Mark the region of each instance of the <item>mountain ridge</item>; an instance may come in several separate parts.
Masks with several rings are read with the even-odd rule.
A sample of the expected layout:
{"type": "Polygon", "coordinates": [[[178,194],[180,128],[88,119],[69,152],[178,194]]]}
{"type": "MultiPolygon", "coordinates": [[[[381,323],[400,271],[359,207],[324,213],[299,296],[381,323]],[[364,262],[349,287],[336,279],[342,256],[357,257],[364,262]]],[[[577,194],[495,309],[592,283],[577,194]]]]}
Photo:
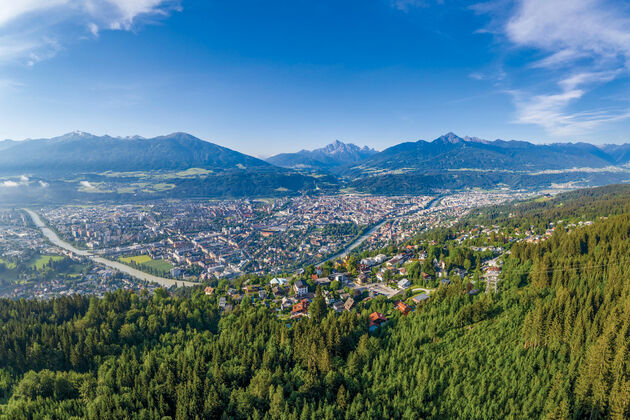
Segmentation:
{"type": "Polygon", "coordinates": [[[277,166],[294,169],[297,168],[301,169],[306,168],[326,170],[336,167],[354,163],[362,160],[379,152],[367,146],[360,147],[352,143],[345,143],[335,139],[335,142],[329,144],[321,148],[310,150],[304,149],[294,153],[283,153],[269,157],[266,161],[277,166]]]}
{"type": "Polygon", "coordinates": [[[525,141],[499,139],[492,141],[471,137],[462,137],[450,132],[431,141],[421,140],[413,142],[404,142],[386,149],[353,165],[342,168],[341,173],[354,177],[388,171],[392,169],[403,169],[429,172],[434,171],[469,169],[502,170],[523,170],[567,169],[581,167],[600,168],[627,163],[630,159],[630,147],[628,147],[627,156],[618,157],[612,156],[603,148],[585,142],[571,143],[556,143],[540,145],[525,141]]]}
{"type": "Polygon", "coordinates": [[[0,150],[4,151],[0,157],[0,167],[3,173],[20,171],[25,172],[74,172],[172,170],[186,169],[194,167],[216,170],[241,169],[271,169],[275,168],[265,161],[201,139],[187,133],[177,132],[166,135],[149,138],[139,136],[125,137],[99,136],[82,132],[71,132],[60,136],[47,139],[31,139],[20,141],[7,140],[0,142],[0,150]]]}

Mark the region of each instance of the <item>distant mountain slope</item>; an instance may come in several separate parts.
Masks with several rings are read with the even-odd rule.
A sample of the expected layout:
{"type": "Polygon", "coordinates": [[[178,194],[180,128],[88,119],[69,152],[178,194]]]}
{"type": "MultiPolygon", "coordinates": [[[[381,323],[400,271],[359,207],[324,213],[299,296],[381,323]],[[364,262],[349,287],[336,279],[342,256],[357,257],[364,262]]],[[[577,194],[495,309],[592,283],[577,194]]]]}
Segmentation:
{"type": "Polygon", "coordinates": [[[630,160],[630,144],[626,143],[621,145],[611,144],[601,146],[601,149],[615,160],[616,163],[621,164],[627,164],[630,160]]]}
{"type": "Polygon", "coordinates": [[[369,148],[366,146],[362,147],[352,144],[347,144],[337,140],[335,142],[324,147],[310,151],[304,150],[294,153],[285,153],[276,155],[267,159],[268,162],[277,166],[288,168],[299,168],[328,169],[344,165],[356,163],[377,153],[374,149],[369,148]]]}
{"type": "Polygon", "coordinates": [[[97,136],[80,132],[73,132],[56,138],[19,141],[0,141],[0,172],[5,173],[25,172],[44,173],[62,173],[116,171],[175,170],[196,167],[217,170],[265,168],[274,169],[271,165],[261,160],[209,142],[201,140],[189,134],[183,133],[175,133],[154,138],[97,136]]]}
{"type": "Polygon", "coordinates": [[[422,140],[415,142],[406,142],[389,148],[347,168],[344,173],[356,176],[403,170],[426,171],[439,171],[456,169],[505,170],[523,171],[563,169],[577,167],[599,168],[622,163],[608,154],[606,150],[587,143],[561,143],[546,145],[537,145],[522,141],[505,141],[501,140],[487,141],[474,138],[461,138],[451,132],[430,142],[422,140]]]}

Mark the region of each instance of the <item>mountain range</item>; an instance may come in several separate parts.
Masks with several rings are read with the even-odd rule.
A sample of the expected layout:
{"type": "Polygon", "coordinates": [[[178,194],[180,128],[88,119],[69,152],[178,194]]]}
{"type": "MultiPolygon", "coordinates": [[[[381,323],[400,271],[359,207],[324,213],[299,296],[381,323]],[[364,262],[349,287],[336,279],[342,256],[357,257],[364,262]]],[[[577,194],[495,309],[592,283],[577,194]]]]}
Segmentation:
{"type": "Polygon", "coordinates": [[[197,138],[189,134],[179,132],[153,138],[97,136],[82,132],[73,132],[55,138],[18,141],[7,140],[0,142],[0,173],[64,173],[118,171],[181,170],[192,168],[202,168],[214,170],[243,169],[273,169],[272,165],[259,159],[197,138]]]}
{"type": "Polygon", "coordinates": [[[432,141],[404,142],[379,152],[372,149],[338,141],[319,149],[276,155],[265,161],[203,140],[186,133],[175,133],[154,138],[98,136],[81,132],[73,132],[55,138],[18,141],[0,140],[0,201],[11,201],[28,194],[29,200],[52,196],[54,191],[61,202],[66,197],[81,201],[82,194],[111,200],[132,196],[139,200],[161,197],[242,197],[287,195],[336,191],[348,187],[361,192],[384,194],[407,194],[430,193],[441,189],[484,188],[546,188],[554,184],[582,186],[630,182],[630,144],[597,146],[586,143],[560,143],[539,145],[523,141],[485,140],[448,133],[432,141]]]}
{"type": "Polygon", "coordinates": [[[98,136],[82,132],[73,132],[58,137],[23,141],[0,140],[0,173],[63,173],[118,171],[181,170],[192,168],[202,168],[215,171],[236,170],[277,170],[281,168],[323,170],[353,178],[384,173],[418,171],[432,173],[453,170],[496,170],[521,172],[578,168],[603,168],[615,165],[627,165],[630,161],[630,144],[597,146],[586,143],[559,143],[540,145],[524,141],[484,140],[473,137],[460,137],[451,132],[431,141],[404,142],[379,152],[366,146],[344,143],[338,140],[322,148],[281,154],[262,160],[198,138],[186,133],[179,132],[153,138],[98,136]]]}
{"type": "Polygon", "coordinates": [[[283,153],[271,157],[265,160],[274,165],[287,168],[302,169],[313,169],[328,170],[332,168],[354,164],[378,153],[377,151],[366,146],[360,147],[354,144],[347,144],[337,140],[334,142],[324,147],[313,150],[304,150],[294,153],[283,153]]]}
{"type": "Polygon", "coordinates": [[[501,140],[489,141],[468,137],[462,138],[452,133],[448,133],[430,142],[422,140],[398,144],[344,169],[344,173],[354,177],[367,174],[375,174],[393,171],[411,171],[436,172],[447,170],[461,170],[465,169],[482,170],[534,171],[579,168],[601,168],[613,165],[627,164],[630,159],[630,145],[598,147],[587,143],[558,143],[546,145],[538,145],[523,141],[507,141],[501,140]],[[623,152],[618,154],[617,149],[623,152]]]}

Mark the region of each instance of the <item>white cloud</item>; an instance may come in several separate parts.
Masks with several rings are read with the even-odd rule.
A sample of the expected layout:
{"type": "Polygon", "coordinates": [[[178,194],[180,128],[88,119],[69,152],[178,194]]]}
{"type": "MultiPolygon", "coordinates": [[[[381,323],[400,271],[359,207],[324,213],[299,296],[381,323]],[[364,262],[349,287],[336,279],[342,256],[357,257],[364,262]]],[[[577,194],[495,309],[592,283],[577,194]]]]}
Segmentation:
{"type": "Polygon", "coordinates": [[[93,22],[89,22],[91,23],[88,23],[88,28],[90,32],[94,37],[98,37],[99,33],[99,29],[98,25],[93,22]]]}
{"type": "Polygon", "coordinates": [[[623,65],[627,65],[630,52],[630,19],[620,7],[615,7],[612,3],[592,0],[522,0],[515,14],[506,24],[506,33],[509,39],[518,45],[531,46],[539,48],[552,53],[542,65],[553,66],[570,64],[576,60],[586,57],[593,59],[616,62],[621,58],[623,65]]]}
{"type": "Polygon", "coordinates": [[[39,180],[39,185],[43,188],[47,188],[49,185],[50,184],[44,181],[39,180]]]}
{"type": "Polygon", "coordinates": [[[20,181],[12,180],[7,180],[0,183],[0,187],[16,188],[17,187],[24,186],[28,186],[30,180],[26,175],[22,175],[17,179],[20,181]]]}
{"type": "Polygon", "coordinates": [[[628,8],[610,1],[581,0],[519,0],[514,8],[510,8],[507,17],[502,2],[486,2],[474,8],[478,13],[491,13],[493,17],[493,32],[502,32],[510,43],[521,48],[533,49],[543,54],[526,65],[531,71],[528,77],[537,76],[534,84],[511,91],[515,101],[518,122],[542,126],[550,134],[561,136],[584,134],[603,124],[630,117],[630,109],[620,109],[613,106],[589,109],[587,97],[590,92],[622,76],[630,74],[630,17],[628,8]],[[496,17],[503,19],[503,25],[496,25],[496,17]]]}
{"type": "Polygon", "coordinates": [[[16,0],[16,1],[0,1],[0,62],[17,61],[32,66],[39,62],[54,57],[67,44],[87,36],[97,37],[102,30],[131,30],[142,20],[152,17],[167,16],[171,11],[180,10],[180,0],[16,0]]]}
{"type": "Polygon", "coordinates": [[[95,187],[88,181],[80,181],[80,185],[85,188],[90,189],[94,189],[95,187]]]}
{"type": "Polygon", "coordinates": [[[4,26],[25,15],[33,13],[40,13],[69,3],[69,0],[20,0],[16,1],[3,1],[0,10],[0,27],[4,26]]]}
{"type": "Polygon", "coordinates": [[[581,135],[594,129],[602,124],[621,120],[630,117],[630,110],[622,110],[610,109],[575,112],[574,113],[564,111],[571,103],[581,99],[585,92],[579,89],[566,89],[560,93],[544,95],[526,95],[518,91],[513,91],[518,116],[516,122],[543,126],[547,132],[555,136],[565,137],[581,135]]]}
{"type": "Polygon", "coordinates": [[[517,109],[517,122],[542,126],[550,134],[563,137],[579,135],[590,131],[602,124],[621,120],[630,117],[630,110],[624,109],[604,109],[575,112],[567,112],[569,106],[578,102],[587,92],[584,87],[608,82],[614,79],[619,72],[614,70],[609,72],[592,72],[576,73],[556,82],[559,92],[548,94],[538,94],[533,95],[527,92],[516,90],[512,91],[517,109]]]}

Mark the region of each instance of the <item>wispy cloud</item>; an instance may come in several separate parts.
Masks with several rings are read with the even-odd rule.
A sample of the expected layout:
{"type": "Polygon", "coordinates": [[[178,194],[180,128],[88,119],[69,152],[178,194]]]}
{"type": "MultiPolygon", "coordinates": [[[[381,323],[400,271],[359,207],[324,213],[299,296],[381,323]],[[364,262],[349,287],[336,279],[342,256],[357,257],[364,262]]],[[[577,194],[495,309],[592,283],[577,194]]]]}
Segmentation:
{"type": "Polygon", "coordinates": [[[139,23],[144,22],[149,18],[163,17],[176,10],[180,10],[180,0],[20,0],[3,2],[0,8],[0,63],[17,62],[32,66],[41,61],[52,58],[69,43],[88,37],[98,37],[103,30],[133,30],[139,23]]]}
{"type": "Polygon", "coordinates": [[[543,84],[544,92],[541,88],[521,87],[511,91],[514,98],[517,112],[516,122],[543,126],[549,134],[560,136],[570,136],[584,134],[603,124],[630,118],[630,109],[620,109],[613,107],[590,109],[585,99],[588,93],[622,76],[630,74],[630,17],[627,6],[609,1],[579,0],[520,0],[502,27],[504,36],[516,47],[532,49],[543,54],[527,65],[533,72],[540,72],[540,78],[544,78],[549,82],[543,84]]]}
{"type": "Polygon", "coordinates": [[[408,11],[412,8],[418,8],[418,7],[422,8],[431,6],[435,4],[443,4],[445,0],[391,0],[392,6],[402,11],[408,11]]]}
{"type": "Polygon", "coordinates": [[[551,66],[566,65],[585,57],[595,60],[605,60],[607,65],[613,63],[626,65],[630,51],[630,18],[619,3],[588,0],[573,0],[568,2],[561,0],[521,0],[520,5],[505,27],[507,35],[511,41],[519,45],[536,47],[545,50],[551,54],[544,64],[551,66]]]}

